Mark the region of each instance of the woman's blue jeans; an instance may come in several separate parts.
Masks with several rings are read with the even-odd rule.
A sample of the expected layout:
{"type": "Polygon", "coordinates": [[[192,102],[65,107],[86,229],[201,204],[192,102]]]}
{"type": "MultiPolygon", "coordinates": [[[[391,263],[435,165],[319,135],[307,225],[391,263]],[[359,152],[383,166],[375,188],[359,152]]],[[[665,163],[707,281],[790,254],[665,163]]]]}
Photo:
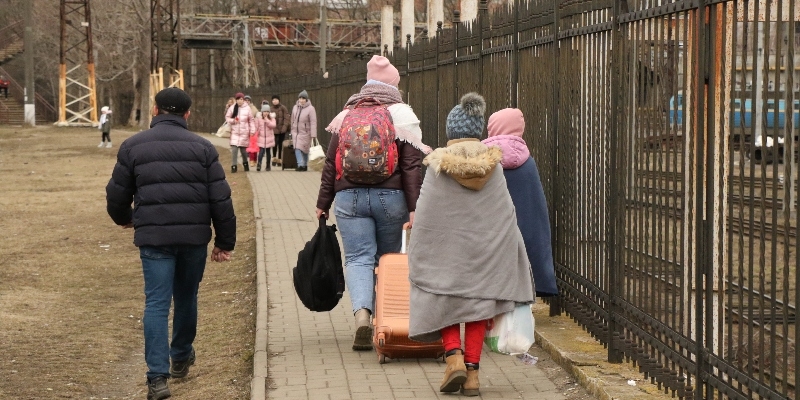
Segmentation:
{"type": "Polygon", "coordinates": [[[353,312],[363,308],[374,311],[375,288],[375,279],[374,270],[381,256],[386,253],[399,252],[401,248],[402,226],[409,218],[404,192],[397,189],[369,188],[356,188],[339,191],[335,196],[334,213],[341,237],[345,255],[345,277],[348,290],[350,294],[353,312]]]}
{"type": "Polygon", "coordinates": [[[197,293],[205,268],[207,253],[207,245],[200,246],[140,246],[140,257],[142,262],[144,278],[145,305],[143,322],[145,343],[145,357],[148,368],[147,377],[152,378],[159,376],[169,377],[170,358],[174,361],[185,361],[190,357],[193,349],[192,344],[196,336],[197,318],[197,293]],[[172,342],[169,341],[168,321],[170,306],[174,299],[174,306],[172,342]]]}
{"type": "Polygon", "coordinates": [[[304,153],[302,150],[295,148],[295,153],[298,167],[306,167],[308,162],[308,153],[304,153]]]}

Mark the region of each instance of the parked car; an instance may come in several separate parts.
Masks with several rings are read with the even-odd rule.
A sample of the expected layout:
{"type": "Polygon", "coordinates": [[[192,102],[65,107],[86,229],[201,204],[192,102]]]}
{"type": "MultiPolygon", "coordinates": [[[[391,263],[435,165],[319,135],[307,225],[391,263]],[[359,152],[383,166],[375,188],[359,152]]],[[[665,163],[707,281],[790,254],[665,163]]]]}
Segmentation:
{"type": "MultiPolygon", "coordinates": [[[[752,99],[732,99],[731,103],[730,120],[732,128],[748,128],[752,127],[753,112],[752,99]]],[[[763,111],[763,116],[766,128],[785,128],[787,113],[786,111],[786,99],[779,99],[777,109],[775,99],[767,99],[765,108],[763,111]]],[[[669,111],[669,120],[671,125],[683,126],[683,113],[684,109],[683,92],[679,91],[677,95],[670,98],[669,111]]],[[[800,129],[800,99],[795,99],[793,109],[793,120],[795,129],[800,129]]]]}

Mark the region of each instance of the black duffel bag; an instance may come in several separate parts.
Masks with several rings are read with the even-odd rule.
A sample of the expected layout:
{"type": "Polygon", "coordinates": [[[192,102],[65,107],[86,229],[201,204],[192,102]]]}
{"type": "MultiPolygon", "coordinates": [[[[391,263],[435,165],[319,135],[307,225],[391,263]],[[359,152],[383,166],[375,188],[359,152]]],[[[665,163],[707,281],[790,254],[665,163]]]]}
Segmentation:
{"type": "Polygon", "coordinates": [[[318,229],[312,238],[298,254],[297,264],[293,271],[293,280],[296,293],[306,308],[312,311],[321,312],[332,310],[338,303],[342,296],[345,289],[345,285],[341,254],[338,240],[335,233],[337,230],[335,225],[327,226],[325,218],[320,218],[318,229]]]}

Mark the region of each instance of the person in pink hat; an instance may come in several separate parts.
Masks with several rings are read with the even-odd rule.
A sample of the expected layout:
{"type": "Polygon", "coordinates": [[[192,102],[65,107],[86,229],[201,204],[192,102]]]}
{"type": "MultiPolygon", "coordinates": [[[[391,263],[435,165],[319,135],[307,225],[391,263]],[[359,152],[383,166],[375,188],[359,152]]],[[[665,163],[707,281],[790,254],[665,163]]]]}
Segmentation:
{"type": "Polygon", "coordinates": [[[540,297],[557,296],[558,292],[555,278],[549,215],[544,191],[537,166],[523,137],[525,129],[525,120],[522,112],[515,108],[507,108],[496,112],[489,117],[487,128],[489,137],[482,142],[488,146],[501,148],[503,155],[501,163],[509,192],[515,207],[518,225],[523,237],[535,282],[536,295],[540,297]]]}
{"type": "Polygon", "coordinates": [[[399,72],[386,57],[374,55],[367,65],[367,81],[360,91],[349,98],[345,104],[344,110],[336,116],[326,129],[332,134],[323,169],[316,209],[317,219],[327,214],[335,201],[334,211],[341,236],[345,255],[346,280],[356,321],[356,327],[353,350],[372,350],[372,328],[370,321],[374,308],[375,267],[382,254],[400,251],[402,227],[405,222],[413,223],[417,200],[422,182],[421,167],[421,155],[430,152],[431,148],[423,144],[419,120],[410,107],[404,103],[400,92],[397,87],[400,81],[399,72]],[[379,105],[387,108],[395,134],[395,141],[389,150],[397,149],[396,166],[387,179],[375,184],[354,183],[340,170],[343,163],[339,152],[340,132],[346,116],[357,104],[372,107],[379,105]]]}

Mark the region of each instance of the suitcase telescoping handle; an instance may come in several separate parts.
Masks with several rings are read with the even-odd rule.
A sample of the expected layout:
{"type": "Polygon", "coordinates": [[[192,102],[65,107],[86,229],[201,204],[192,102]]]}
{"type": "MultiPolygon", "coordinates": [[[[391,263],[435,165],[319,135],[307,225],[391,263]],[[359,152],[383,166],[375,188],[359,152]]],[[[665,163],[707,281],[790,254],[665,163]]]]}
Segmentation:
{"type": "Polygon", "coordinates": [[[407,241],[409,230],[410,232],[411,227],[410,223],[406,222],[403,226],[401,246],[401,254],[406,254],[407,252],[407,241]]]}

